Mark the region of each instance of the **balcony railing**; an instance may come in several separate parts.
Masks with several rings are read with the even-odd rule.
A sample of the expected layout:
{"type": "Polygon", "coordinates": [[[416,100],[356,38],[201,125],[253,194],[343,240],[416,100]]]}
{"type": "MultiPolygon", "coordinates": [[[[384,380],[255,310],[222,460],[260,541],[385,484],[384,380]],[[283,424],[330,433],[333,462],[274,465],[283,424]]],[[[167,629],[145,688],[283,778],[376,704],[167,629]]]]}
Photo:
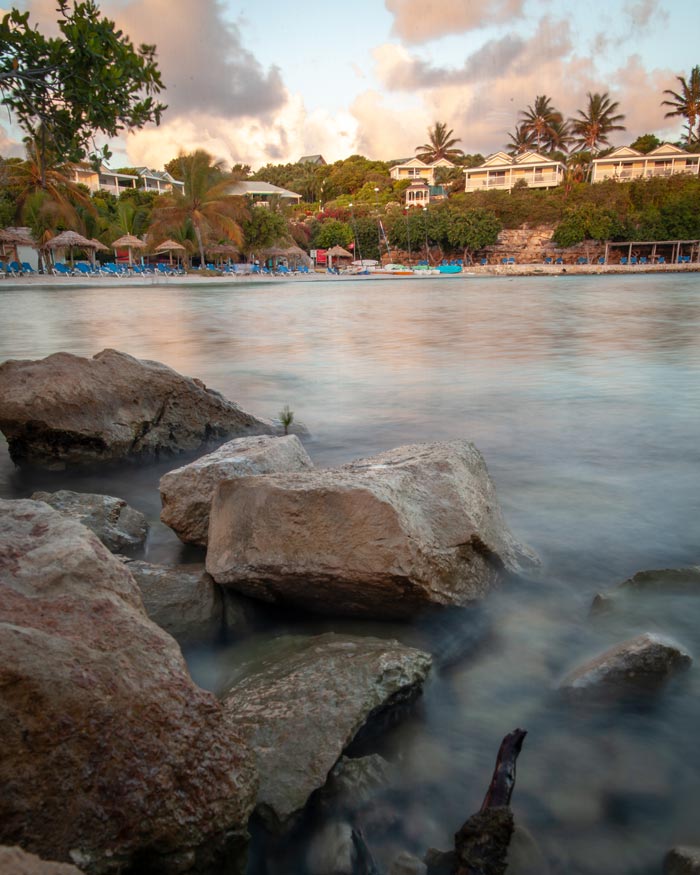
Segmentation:
{"type": "Polygon", "coordinates": [[[474,179],[467,179],[465,188],[466,192],[488,189],[507,190],[512,189],[517,182],[521,180],[526,181],[528,188],[553,187],[559,184],[562,180],[562,176],[559,173],[545,173],[533,174],[527,176],[520,174],[516,176],[509,176],[474,179]]]}

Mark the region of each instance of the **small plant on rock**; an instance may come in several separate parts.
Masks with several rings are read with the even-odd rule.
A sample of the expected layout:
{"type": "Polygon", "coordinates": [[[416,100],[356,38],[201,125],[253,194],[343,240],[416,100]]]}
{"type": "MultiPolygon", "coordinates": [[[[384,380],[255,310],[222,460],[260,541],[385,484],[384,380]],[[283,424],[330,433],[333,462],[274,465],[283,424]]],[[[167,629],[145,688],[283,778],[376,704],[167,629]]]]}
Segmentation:
{"type": "Polygon", "coordinates": [[[287,435],[288,434],[288,430],[292,423],[294,419],[294,414],[289,405],[285,405],[282,410],[279,414],[279,418],[282,425],[284,429],[284,434],[287,435]]]}

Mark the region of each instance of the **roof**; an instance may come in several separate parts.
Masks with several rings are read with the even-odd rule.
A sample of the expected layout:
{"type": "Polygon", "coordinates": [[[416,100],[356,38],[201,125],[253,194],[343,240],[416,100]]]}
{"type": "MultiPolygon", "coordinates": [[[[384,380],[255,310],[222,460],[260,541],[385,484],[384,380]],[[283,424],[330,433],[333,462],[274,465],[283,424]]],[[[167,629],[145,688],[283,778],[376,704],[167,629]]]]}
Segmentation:
{"type": "Polygon", "coordinates": [[[472,172],[495,167],[510,167],[526,165],[536,165],[541,166],[546,165],[554,167],[558,166],[563,167],[563,163],[557,160],[548,158],[536,152],[530,150],[515,156],[510,156],[507,152],[501,151],[489,155],[483,163],[477,167],[465,168],[464,171],[468,176],[472,172]]]}
{"type": "Polygon", "coordinates": [[[311,163],[319,165],[326,165],[327,163],[321,154],[316,154],[310,155],[303,156],[299,159],[298,163],[311,163]]]}
{"type": "Polygon", "coordinates": [[[664,143],[647,153],[643,153],[631,147],[625,146],[619,147],[613,150],[606,156],[599,158],[593,159],[593,163],[604,163],[625,158],[637,158],[646,159],[673,156],[682,156],[693,157],[694,153],[689,153],[682,149],[672,144],[664,143]]]}
{"type": "Polygon", "coordinates": [[[288,198],[301,200],[302,196],[299,194],[266,182],[250,180],[243,180],[232,183],[229,189],[229,194],[242,196],[261,195],[266,196],[276,195],[283,198],[288,198]]]}

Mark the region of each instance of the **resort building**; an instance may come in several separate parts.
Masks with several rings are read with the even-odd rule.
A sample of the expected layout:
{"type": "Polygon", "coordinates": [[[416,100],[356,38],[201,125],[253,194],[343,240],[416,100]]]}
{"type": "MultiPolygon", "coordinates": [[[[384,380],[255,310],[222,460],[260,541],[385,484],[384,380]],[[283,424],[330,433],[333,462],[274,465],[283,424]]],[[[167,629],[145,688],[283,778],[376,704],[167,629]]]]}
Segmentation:
{"type": "Polygon", "coordinates": [[[406,208],[416,207],[426,207],[433,202],[445,199],[446,195],[445,187],[441,186],[429,185],[427,181],[423,179],[419,179],[411,182],[404,194],[404,202],[406,208]]]}
{"type": "Polygon", "coordinates": [[[425,180],[429,186],[435,186],[435,170],[442,167],[453,168],[455,165],[447,159],[442,158],[430,164],[424,162],[417,158],[414,158],[407,161],[392,166],[390,170],[390,175],[392,179],[399,181],[421,179],[425,180]]]}
{"type": "Polygon", "coordinates": [[[592,163],[591,182],[598,182],[608,179],[621,181],[662,176],[666,177],[676,174],[688,174],[699,175],[700,155],[688,153],[676,146],[669,144],[663,144],[646,154],[626,146],[617,148],[604,157],[594,159],[592,163]]]}
{"type": "Polygon", "coordinates": [[[146,167],[136,168],[136,174],[119,173],[110,170],[103,165],[97,170],[87,164],[75,164],[73,168],[73,181],[85,185],[91,193],[106,191],[118,196],[123,190],[131,188],[137,188],[160,193],[170,193],[174,191],[184,191],[184,182],[176,180],[166,171],[153,171],[146,167]]]}
{"type": "Polygon", "coordinates": [[[306,163],[311,164],[317,166],[326,166],[327,162],[321,154],[317,154],[313,155],[309,155],[303,156],[299,159],[297,163],[302,164],[306,163]]]}
{"type": "Polygon", "coordinates": [[[266,182],[250,180],[243,180],[232,183],[228,190],[228,194],[247,197],[255,206],[269,207],[271,201],[278,199],[287,204],[291,202],[298,203],[302,200],[302,195],[266,182]]]}
{"type": "Polygon", "coordinates": [[[479,166],[465,169],[465,192],[489,190],[502,190],[511,191],[517,182],[523,182],[530,188],[552,188],[562,183],[565,175],[565,167],[562,162],[547,158],[539,153],[528,151],[513,157],[502,151],[491,155],[479,166]]]}

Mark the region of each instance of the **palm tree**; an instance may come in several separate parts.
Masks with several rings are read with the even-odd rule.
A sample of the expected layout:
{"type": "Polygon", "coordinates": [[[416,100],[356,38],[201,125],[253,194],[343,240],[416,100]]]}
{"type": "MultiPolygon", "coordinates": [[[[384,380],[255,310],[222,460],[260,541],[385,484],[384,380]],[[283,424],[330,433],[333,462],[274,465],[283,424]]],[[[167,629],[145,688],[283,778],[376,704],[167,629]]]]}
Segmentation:
{"type": "Polygon", "coordinates": [[[551,103],[551,99],[545,95],[538,95],[533,106],[528,106],[527,110],[520,112],[521,119],[520,126],[524,131],[532,134],[537,150],[550,152],[556,149],[565,149],[568,138],[568,130],[561,113],[551,103]]]}
{"type": "Polygon", "coordinates": [[[531,150],[536,146],[535,134],[531,129],[527,129],[521,124],[516,126],[515,131],[508,134],[511,142],[506,147],[510,155],[515,156],[531,150]]]}
{"type": "Polygon", "coordinates": [[[188,155],[181,155],[179,159],[184,183],[184,192],[163,196],[154,208],[150,230],[153,236],[170,236],[180,227],[189,221],[193,227],[202,265],[205,265],[204,242],[224,238],[238,245],[242,244],[242,232],[239,222],[248,215],[243,198],[229,194],[234,178],[222,173],[220,165],[205,151],[200,149],[188,155]]]}
{"type": "Polygon", "coordinates": [[[459,160],[464,154],[462,150],[453,147],[461,139],[452,137],[453,129],[447,131],[447,123],[436,122],[433,129],[428,128],[429,142],[415,149],[418,159],[427,163],[432,163],[443,158],[452,161],[459,160]]]}
{"type": "Polygon", "coordinates": [[[665,113],[665,118],[680,117],[687,119],[686,143],[689,145],[700,137],[700,65],[692,68],[690,76],[687,81],[683,76],[676,77],[681,86],[680,92],[675,92],[669,89],[664,90],[663,94],[668,95],[670,99],[661,101],[662,106],[673,107],[670,111],[665,113]]]}
{"type": "Polygon", "coordinates": [[[570,128],[573,141],[579,150],[586,150],[596,155],[600,150],[601,146],[610,146],[608,136],[612,131],[621,130],[626,130],[625,126],[620,124],[626,117],[622,114],[615,114],[619,106],[619,102],[611,102],[608,92],[601,94],[587,92],[588,104],[586,111],[578,110],[579,118],[570,120],[570,128]]]}

